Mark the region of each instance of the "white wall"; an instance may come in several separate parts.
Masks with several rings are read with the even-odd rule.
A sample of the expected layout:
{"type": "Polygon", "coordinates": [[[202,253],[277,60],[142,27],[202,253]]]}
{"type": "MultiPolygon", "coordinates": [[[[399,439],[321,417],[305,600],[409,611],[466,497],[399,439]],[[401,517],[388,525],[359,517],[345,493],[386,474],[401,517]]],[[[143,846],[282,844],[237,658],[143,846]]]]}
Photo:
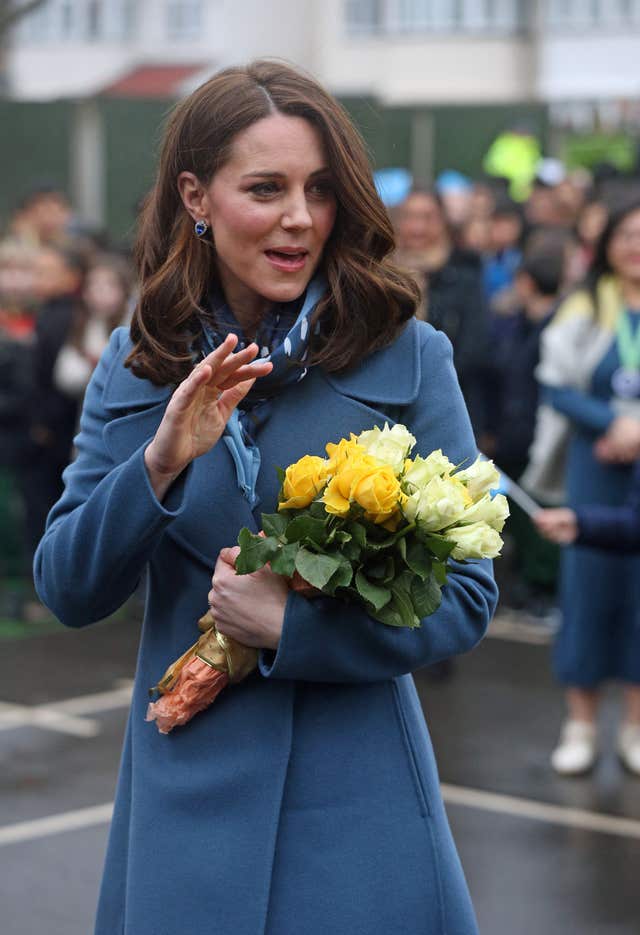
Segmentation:
{"type": "Polygon", "coordinates": [[[166,33],[165,0],[141,0],[140,30],[132,40],[123,41],[15,43],[8,55],[8,78],[12,96],[19,99],[45,100],[60,97],[90,96],[138,65],[150,63],[195,63],[204,65],[203,73],[216,71],[221,65],[242,63],[259,56],[282,57],[308,68],[312,55],[313,31],[310,27],[310,16],[315,0],[296,2],[292,0],[205,0],[203,29],[198,39],[186,41],[170,41],[166,33]]]}
{"type": "Polygon", "coordinates": [[[411,35],[362,38],[348,36],[344,23],[343,0],[325,0],[318,4],[316,31],[318,36],[314,60],[318,76],[336,93],[365,93],[377,95],[385,102],[395,104],[500,101],[528,100],[533,94],[533,52],[530,44],[517,37],[493,38],[476,37],[411,35]]]}
{"type": "Polygon", "coordinates": [[[540,56],[538,91],[542,98],[551,100],[584,99],[600,99],[614,97],[632,98],[640,96],[640,31],[635,30],[627,34],[607,33],[571,36],[566,35],[546,36],[541,43],[539,52],[540,56]]]}

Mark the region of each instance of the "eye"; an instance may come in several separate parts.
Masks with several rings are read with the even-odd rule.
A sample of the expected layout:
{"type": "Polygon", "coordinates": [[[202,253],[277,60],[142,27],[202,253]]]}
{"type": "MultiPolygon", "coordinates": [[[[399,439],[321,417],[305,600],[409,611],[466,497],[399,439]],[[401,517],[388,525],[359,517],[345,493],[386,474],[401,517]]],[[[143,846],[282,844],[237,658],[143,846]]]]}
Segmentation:
{"type": "Polygon", "coordinates": [[[311,184],[308,189],[309,193],[318,198],[327,198],[334,197],[334,189],[332,184],[328,179],[317,181],[311,184]]]}
{"type": "Polygon", "coordinates": [[[267,181],[263,182],[257,183],[249,189],[251,193],[259,197],[269,197],[277,193],[279,189],[277,183],[273,181],[267,181]]]}

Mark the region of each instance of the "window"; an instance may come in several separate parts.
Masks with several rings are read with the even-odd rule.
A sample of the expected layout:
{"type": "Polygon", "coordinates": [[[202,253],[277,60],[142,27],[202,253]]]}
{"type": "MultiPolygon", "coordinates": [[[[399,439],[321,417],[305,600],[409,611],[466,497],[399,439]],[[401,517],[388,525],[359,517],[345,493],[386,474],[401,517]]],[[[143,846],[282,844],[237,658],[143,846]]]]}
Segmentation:
{"type": "Polygon", "coordinates": [[[78,41],[121,40],[131,38],[134,34],[138,8],[140,0],[47,0],[47,2],[25,17],[18,27],[18,36],[21,41],[31,43],[78,41]]]}
{"type": "Polygon", "coordinates": [[[545,9],[546,24],[550,30],[567,31],[577,29],[620,28],[640,25],[640,2],[636,0],[546,0],[545,9]]]}
{"type": "Polygon", "coordinates": [[[194,40],[200,36],[203,25],[203,7],[202,0],[167,0],[167,32],[170,39],[176,41],[194,40]]]}
{"type": "Polygon", "coordinates": [[[346,0],[345,14],[346,18],[347,28],[350,33],[363,35],[376,33],[379,29],[382,21],[382,0],[346,0]]]}
{"type": "Polygon", "coordinates": [[[345,9],[349,31],[358,34],[377,32],[388,34],[399,33],[513,33],[526,28],[528,5],[525,0],[376,0],[347,0],[345,9]]]}

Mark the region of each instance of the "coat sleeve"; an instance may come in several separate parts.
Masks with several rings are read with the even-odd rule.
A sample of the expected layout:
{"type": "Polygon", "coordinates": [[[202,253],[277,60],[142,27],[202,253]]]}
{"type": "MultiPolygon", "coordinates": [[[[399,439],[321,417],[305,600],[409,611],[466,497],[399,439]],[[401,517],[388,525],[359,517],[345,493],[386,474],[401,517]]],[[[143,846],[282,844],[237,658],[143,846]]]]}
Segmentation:
{"type": "Polygon", "coordinates": [[[576,510],[579,533],[576,544],[596,547],[623,553],[640,551],[640,462],[636,462],[628,498],[622,506],[590,505],[581,507],[576,510]]]}
{"type": "MultiPolygon", "coordinates": [[[[264,677],[326,682],[368,682],[388,679],[469,650],[482,638],[495,608],[497,593],[489,560],[453,565],[440,608],[416,629],[400,629],[387,626],[371,618],[363,608],[326,597],[309,600],[293,592],[288,597],[281,639],[276,651],[261,651],[259,662],[260,671],[264,677]]],[[[433,449],[440,448],[456,463],[475,459],[476,451],[471,428],[452,363],[451,344],[443,334],[426,327],[423,333],[422,378],[419,398],[404,415],[403,420],[418,440],[414,452],[425,456],[433,449]]]]}
{"type": "Polygon", "coordinates": [[[144,463],[144,451],[150,439],[140,439],[140,447],[124,462],[115,465],[104,443],[103,430],[109,417],[102,404],[102,393],[106,377],[117,355],[122,334],[115,332],[89,383],[82,412],[79,434],[76,439],[77,457],[63,474],[65,488],[61,498],[49,513],[45,532],[34,557],[34,580],[37,592],[44,604],[67,626],[78,627],[103,619],[122,605],[135,589],[143,569],[166,527],[182,510],[186,470],[173,486],[162,504],[158,501],[151,486],[144,463]]]}
{"type": "Polygon", "coordinates": [[[596,435],[605,434],[615,417],[615,413],[611,405],[606,401],[572,387],[543,387],[542,400],[569,418],[573,424],[596,435]]]}
{"type": "Polygon", "coordinates": [[[596,505],[582,507],[576,511],[579,533],[576,544],[595,547],[622,553],[640,551],[640,503],[633,506],[622,506],[616,507],[596,505]]]}

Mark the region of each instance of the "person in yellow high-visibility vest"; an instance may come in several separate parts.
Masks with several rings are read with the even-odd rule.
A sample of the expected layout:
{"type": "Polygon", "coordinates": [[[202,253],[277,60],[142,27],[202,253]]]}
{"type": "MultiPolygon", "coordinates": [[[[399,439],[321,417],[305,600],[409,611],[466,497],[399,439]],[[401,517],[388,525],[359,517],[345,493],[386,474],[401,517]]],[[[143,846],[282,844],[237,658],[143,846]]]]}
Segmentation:
{"type": "Polygon", "coordinates": [[[488,175],[509,179],[509,193],[514,200],[523,201],[529,196],[537,165],[541,157],[540,142],[527,128],[519,127],[507,130],[497,136],[489,148],[483,160],[483,169],[488,175]]]}

